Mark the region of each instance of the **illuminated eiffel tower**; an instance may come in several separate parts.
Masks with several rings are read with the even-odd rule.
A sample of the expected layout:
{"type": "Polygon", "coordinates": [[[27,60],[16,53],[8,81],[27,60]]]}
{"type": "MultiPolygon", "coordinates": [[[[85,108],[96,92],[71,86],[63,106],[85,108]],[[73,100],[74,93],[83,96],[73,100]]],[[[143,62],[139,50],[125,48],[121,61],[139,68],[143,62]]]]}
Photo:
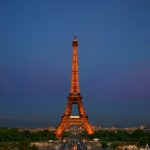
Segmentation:
{"type": "Polygon", "coordinates": [[[85,112],[84,109],[82,101],[82,96],[80,94],[79,76],[78,73],[78,41],[76,37],[74,37],[72,44],[73,48],[72,65],[72,75],[71,82],[70,93],[68,97],[68,101],[64,114],[61,119],[61,121],[55,132],[55,133],[58,138],[61,137],[61,136],[65,129],[66,129],[72,126],[78,126],[82,128],[87,131],[88,134],[93,134],[94,131],[93,130],[88,120],[88,117],[85,112]],[[72,105],[77,105],[78,107],[78,113],[80,113],[76,116],[73,116],[71,115],[72,109],[72,105]]]}

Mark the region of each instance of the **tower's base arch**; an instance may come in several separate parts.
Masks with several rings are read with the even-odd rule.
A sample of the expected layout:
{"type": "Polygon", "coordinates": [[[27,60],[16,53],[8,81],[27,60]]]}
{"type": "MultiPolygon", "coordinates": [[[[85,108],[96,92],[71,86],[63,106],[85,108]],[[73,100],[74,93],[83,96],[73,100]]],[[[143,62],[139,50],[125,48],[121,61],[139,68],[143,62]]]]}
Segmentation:
{"type": "Polygon", "coordinates": [[[77,126],[82,128],[83,129],[89,134],[93,134],[93,130],[88,120],[88,117],[86,116],[82,116],[77,118],[70,116],[62,116],[61,121],[58,127],[55,132],[55,133],[58,139],[59,138],[60,138],[64,131],[69,128],[73,126],[77,126]]]}

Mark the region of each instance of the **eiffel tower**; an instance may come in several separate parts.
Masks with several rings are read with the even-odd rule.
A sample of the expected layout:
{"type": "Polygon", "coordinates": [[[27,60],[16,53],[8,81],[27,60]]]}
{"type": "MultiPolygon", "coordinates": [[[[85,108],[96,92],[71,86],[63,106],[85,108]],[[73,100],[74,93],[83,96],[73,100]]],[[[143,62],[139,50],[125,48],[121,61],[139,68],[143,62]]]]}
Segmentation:
{"type": "Polygon", "coordinates": [[[61,119],[61,121],[56,130],[55,133],[58,139],[59,138],[60,138],[65,129],[66,129],[72,126],[78,126],[82,128],[87,131],[88,134],[93,134],[94,132],[88,120],[88,117],[85,112],[84,109],[82,101],[82,97],[80,94],[79,76],[78,71],[78,41],[76,37],[75,36],[72,42],[73,49],[72,62],[72,76],[71,80],[70,93],[68,97],[68,102],[66,106],[66,108],[64,114],[61,119]],[[78,115],[74,116],[71,115],[72,109],[72,105],[77,105],[78,107],[78,115]]]}

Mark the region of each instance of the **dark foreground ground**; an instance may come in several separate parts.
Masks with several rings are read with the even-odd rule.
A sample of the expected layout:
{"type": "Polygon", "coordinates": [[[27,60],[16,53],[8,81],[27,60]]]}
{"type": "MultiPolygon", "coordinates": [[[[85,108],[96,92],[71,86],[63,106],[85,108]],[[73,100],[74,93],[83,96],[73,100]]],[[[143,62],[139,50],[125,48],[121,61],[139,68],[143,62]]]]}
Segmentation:
{"type": "Polygon", "coordinates": [[[96,131],[93,135],[87,135],[86,132],[81,131],[77,133],[76,132],[65,132],[61,140],[58,140],[55,136],[54,132],[51,132],[47,130],[39,131],[22,130],[15,128],[0,128],[0,150],[39,150],[37,149],[44,150],[62,150],[68,147],[68,150],[72,147],[73,147],[73,143],[78,149],[88,150],[113,149],[117,149],[122,146],[127,145],[134,145],[140,149],[141,148],[146,146],[146,144],[150,145],[150,134],[149,130],[142,130],[138,129],[133,131],[119,130],[114,130],[110,131],[104,130],[100,130],[96,131]],[[93,141],[94,137],[100,139],[97,142],[93,141]]]}

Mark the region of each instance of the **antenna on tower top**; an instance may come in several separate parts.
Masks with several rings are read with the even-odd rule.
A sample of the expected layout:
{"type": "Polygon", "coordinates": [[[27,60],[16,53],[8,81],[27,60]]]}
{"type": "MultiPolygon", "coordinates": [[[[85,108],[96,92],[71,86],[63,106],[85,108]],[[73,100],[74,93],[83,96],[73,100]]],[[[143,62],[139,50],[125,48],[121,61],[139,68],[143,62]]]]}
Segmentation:
{"type": "Polygon", "coordinates": [[[76,37],[77,32],[78,31],[74,30],[74,38],[72,39],[77,40],[77,35],[76,37]]]}

